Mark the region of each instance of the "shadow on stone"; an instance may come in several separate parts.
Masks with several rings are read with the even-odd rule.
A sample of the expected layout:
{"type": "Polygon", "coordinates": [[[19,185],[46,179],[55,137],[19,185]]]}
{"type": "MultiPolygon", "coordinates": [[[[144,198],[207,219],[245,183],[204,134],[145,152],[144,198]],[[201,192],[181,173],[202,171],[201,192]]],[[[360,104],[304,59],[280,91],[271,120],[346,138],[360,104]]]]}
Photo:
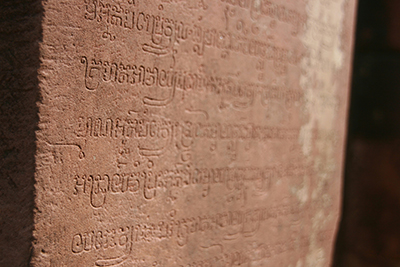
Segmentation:
{"type": "Polygon", "coordinates": [[[43,14],[41,1],[33,0],[2,0],[0,4],[0,154],[1,158],[0,165],[0,266],[29,266],[31,251],[33,225],[34,199],[35,151],[36,151],[35,132],[38,126],[38,109],[36,104],[39,99],[38,70],[40,65],[39,56],[39,44],[42,39],[41,23],[43,14]]]}

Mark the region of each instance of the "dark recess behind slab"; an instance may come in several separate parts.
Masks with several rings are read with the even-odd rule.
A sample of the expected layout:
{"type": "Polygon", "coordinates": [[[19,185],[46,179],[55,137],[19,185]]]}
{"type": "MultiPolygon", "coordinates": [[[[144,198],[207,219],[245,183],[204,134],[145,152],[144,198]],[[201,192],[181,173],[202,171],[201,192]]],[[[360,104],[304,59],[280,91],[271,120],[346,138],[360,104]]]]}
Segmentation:
{"type": "Polygon", "coordinates": [[[38,72],[39,64],[39,43],[42,38],[41,24],[42,20],[42,10],[41,1],[33,0],[1,0],[0,5],[0,158],[0,266],[9,267],[29,266],[29,260],[31,256],[31,248],[33,226],[35,155],[36,148],[35,139],[35,131],[38,126],[38,109],[36,104],[39,99],[38,72]]]}
{"type": "Polygon", "coordinates": [[[400,1],[394,0],[379,1],[375,0],[359,0],[358,6],[356,38],[354,60],[346,162],[344,185],[343,215],[336,246],[334,267],[349,266],[353,267],[384,266],[400,266],[400,132],[400,1]]]}

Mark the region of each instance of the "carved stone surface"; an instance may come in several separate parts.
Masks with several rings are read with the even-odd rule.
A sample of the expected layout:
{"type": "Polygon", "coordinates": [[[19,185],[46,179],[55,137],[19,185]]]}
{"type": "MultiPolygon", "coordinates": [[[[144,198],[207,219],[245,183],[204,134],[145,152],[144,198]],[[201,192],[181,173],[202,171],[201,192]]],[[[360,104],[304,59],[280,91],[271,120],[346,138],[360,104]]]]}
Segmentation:
{"type": "Polygon", "coordinates": [[[76,0],[64,1],[44,0],[43,37],[39,78],[42,99],[39,108],[38,150],[36,156],[36,183],[35,242],[32,262],[34,266],[291,266],[328,266],[331,261],[331,253],[339,215],[341,179],[355,1],[349,0],[270,1],[230,0],[161,0],[155,1],[133,0],[76,0]]]}

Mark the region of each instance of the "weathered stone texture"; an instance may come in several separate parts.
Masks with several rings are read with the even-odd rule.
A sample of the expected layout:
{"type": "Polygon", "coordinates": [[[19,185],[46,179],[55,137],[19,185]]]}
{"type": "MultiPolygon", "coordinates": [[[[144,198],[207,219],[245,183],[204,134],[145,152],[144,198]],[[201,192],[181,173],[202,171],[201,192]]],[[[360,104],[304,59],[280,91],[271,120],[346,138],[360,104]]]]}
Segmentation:
{"type": "Polygon", "coordinates": [[[77,0],[65,1],[43,0],[44,15],[42,21],[43,39],[40,45],[40,67],[38,72],[40,93],[39,114],[35,160],[35,198],[33,266],[328,266],[330,262],[340,209],[340,192],[354,12],[354,1],[339,0],[279,1],[207,1],[77,0]]]}

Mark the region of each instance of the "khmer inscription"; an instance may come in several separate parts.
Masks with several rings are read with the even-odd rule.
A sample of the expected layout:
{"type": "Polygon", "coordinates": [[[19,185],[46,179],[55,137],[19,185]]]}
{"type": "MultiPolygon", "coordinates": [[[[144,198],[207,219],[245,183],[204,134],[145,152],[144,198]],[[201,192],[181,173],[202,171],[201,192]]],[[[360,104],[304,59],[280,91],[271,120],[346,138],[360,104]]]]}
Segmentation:
{"type": "Polygon", "coordinates": [[[148,67],[141,65],[118,63],[93,59],[89,60],[85,56],[80,59],[85,66],[85,87],[89,90],[96,90],[102,84],[113,83],[119,86],[125,86],[156,87],[162,89],[169,90],[168,97],[161,99],[148,95],[143,98],[143,103],[150,106],[163,106],[171,103],[175,96],[177,90],[188,92],[204,92],[223,97],[228,97],[233,98],[232,103],[235,108],[245,108],[253,105],[256,97],[258,97],[263,105],[268,101],[278,101],[290,105],[297,102],[303,101],[304,97],[300,90],[290,89],[280,85],[251,83],[247,81],[242,82],[230,77],[223,77],[207,75],[201,72],[193,73],[182,71],[175,71],[172,69],[160,69],[156,67],[148,67]]]}
{"type": "Polygon", "coordinates": [[[127,138],[140,139],[142,138],[167,139],[172,136],[178,139],[220,139],[224,140],[233,139],[246,139],[265,140],[272,139],[295,140],[298,136],[299,130],[295,128],[274,127],[258,125],[251,123],[240,124],[232,123],[226,123],[198,122],[186,121],[176,122],[168,120],[137,118],[118,118],[114,119],[110,118],[105,119],[88,117],[80,117],[76,124],[76,132],[77,137],[94,138],[127,138]]]}
{"type": "Polygon", "coordinates": [[[161,194],[165,194],[173,201],[181,195],[185,195],[183,190],[191,188],[196,190],[203,197],[207,197],[212,191],[216,190],[221,196],[225,195],[229,201],[233,191],[242,192],[245,198],[255,194],[258,195],[273,190],[272,185],[281,179],[302,180],[303,175],[313,175],[311,166],[305,166],[301,164],[290,164],[286,166],[280,165],[260,168],[256,167],[228,168],[189,168],[191,167],[160,170],[140,170],[129,173],[99,174],[92,174],[74,175],[73,178],[75,182],[73,194],[77,196],[84,195],[88,196],[88,201],[93,208],[98,208],[103,207],[107,200],[114,194],[131,194],[147,200],[152,200],[161,194]],[[250,190],[254,192],[247,192],[250,190]]]}
{"type": "Polygon", "coordinates": [[[280,216],[288,216],[300,213],[302,209],[297,205],[287,206],[287,205],[264,208],[266,207],[252,209],[228,211],[221,213],[180,218],[174,218],[152,222],[137,222],[129,226],[118,227],[107,230],[91,231],[75,234],[72,238],[72,244],[71,249],[73,253],[91,252],[101,248],[105,249],[113,247],[117,245],[123,250],[130,253],[134,243],[139,242],[149,243],[161,241],[165,239],[174,240],[178,246],[185,246],[191,236],[201,233],[210,232],[214,230],[225,230],[223,240],[227,241],[236,239],[240,236],[250,237],[255,235],[266,221],[271,218],[276,218],[280,216]]]}
{"type": "Polygon", "coordinates": [[[206,48],[215,48],[224,51],[230,51],[277,62],[283,62],[287,64],[297,65],[300,61],[303,55],[299,51],[293,50],[260,40],[254,39],[227,31],[213,28],[206,28],[198,24],[189,24],[173,18],[168,18],[158,14],[153,14],[138,10],[119,4],[112,4],[101,1],[91,0],[86,0],[84,19],[101,24],[106,24],[106,30],[101,36],[111,41],[115,40],[116,36],[108,31],[111,26],[149,35],[150,40],[142,44],[142,51],[160,56],[170,54],[172,54],[174,45],[183,42],[192,42],[192,51],[195,55],[202,56],[206,48]]]}
{"type": "Polygon", "coordinates": [[[354,0],[284,0],[153,0],[73,0],[65,1],[47,0],[43,1],[42,39],[39,43],[40,65],[38,72],[38,87],[40,91],[36,154],[34,239],[31,266],[187,267],[212,266],[303,266],[322,267],[330,265],[332,248],[340,210],[340,193],[350,66],[354,0]]]}

